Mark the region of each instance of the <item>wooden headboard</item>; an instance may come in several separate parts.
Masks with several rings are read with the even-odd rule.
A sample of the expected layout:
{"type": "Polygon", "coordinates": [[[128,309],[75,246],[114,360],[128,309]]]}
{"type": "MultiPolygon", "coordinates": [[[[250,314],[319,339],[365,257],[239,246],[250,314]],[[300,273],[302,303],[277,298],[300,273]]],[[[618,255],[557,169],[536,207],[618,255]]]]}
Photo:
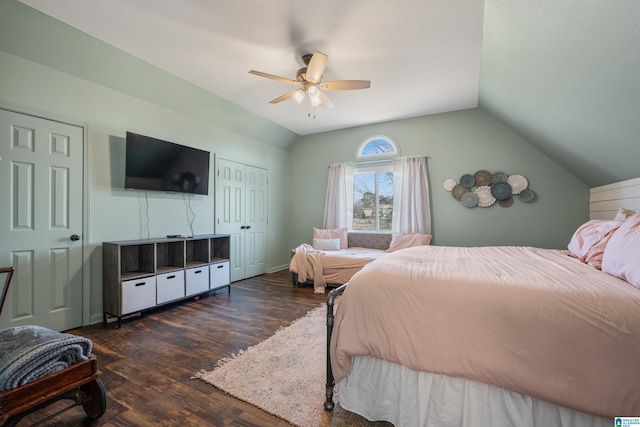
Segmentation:
{"type": "Polygon", "coordinates": [[[640,177],[632,179],[597,187],[590,188],[590,202],[589,207],[590,215],[590,219],[613,219],[620,207],[637,211],[640,210],[640,177]]]}

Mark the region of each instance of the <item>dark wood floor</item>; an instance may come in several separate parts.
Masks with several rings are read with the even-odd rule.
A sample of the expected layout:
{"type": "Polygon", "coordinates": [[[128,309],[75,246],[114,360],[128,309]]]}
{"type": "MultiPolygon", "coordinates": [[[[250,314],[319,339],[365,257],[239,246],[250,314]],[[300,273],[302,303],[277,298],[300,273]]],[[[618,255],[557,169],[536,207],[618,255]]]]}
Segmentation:
{"type": "MultiPolygon", "coordinates": [[[[114,323],[94,325],[69,331],[92,339],[107,396],[107,410],[104,416],[93,424],[89,422],[81,408],[72,409],[46,423],[50,426],[235,426],[250,427],[289,426],[290,424],[255,407],[232,397],[201,381],[190,379],[200,369],[212,370],[217,360],[256,344],[269,337],[281,326],[286,326],[326,300],[326,295],[314,294],[313,289],[292,286],[288,270],[283,271],[233,283],[229,294],[226,288],[200,298],[164,307],[124,321],[119,330],[114,323]]],[[[18,426],[28,425],[61,407],[64,402],[60,402],[26,418],[18,426]]],[[[347,425],[331,416],[320,425],[347,425]]],[[[362,419],[362,425],[379,425],[362,419]]]]}

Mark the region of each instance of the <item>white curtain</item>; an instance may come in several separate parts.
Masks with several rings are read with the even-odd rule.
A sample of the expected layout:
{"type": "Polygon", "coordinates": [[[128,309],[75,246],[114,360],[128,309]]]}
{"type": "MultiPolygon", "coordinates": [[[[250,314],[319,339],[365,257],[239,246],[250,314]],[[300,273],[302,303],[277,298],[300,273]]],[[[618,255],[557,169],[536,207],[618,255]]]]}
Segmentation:
{"type": "Polygon", "coordinates": [[[353,214],[353,187],[354,163],[338,163],[330,166],[325,206],[323,228],[327,229],[344,228],[350,225],[353,214]]]}
{"type": "Polygon", "coordinates": [[[429,190],[426,157],[403,157],[393,159],[394,188],[392,231],[399,233],[415,232],[426,234],[431,234],[431,217],[429,199],[429,190]]]}

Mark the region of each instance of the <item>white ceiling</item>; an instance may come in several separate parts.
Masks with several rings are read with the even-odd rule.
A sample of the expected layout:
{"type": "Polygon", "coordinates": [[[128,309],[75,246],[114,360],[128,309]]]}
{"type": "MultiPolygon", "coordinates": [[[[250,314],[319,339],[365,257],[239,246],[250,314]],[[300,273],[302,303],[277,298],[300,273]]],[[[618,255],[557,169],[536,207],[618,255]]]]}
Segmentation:
{"type": "Polygon", "coordinates": [[[591,187],[638,176],[640,121],[640,4],[638,0],[587,1],[583,0],[330,0],[320,1],[300,0],[18,0],[34,8],[301,135],[423,115],[480,107],[591,187]],[[301,55],[318,50],[329,56],[324,80],[362,79],[371,81],[371,89],[327,93],[335,105],[334,110],[317,109],[315,119],[308,117],[309,103],[297,104],[292,100],[273,105],[269,101],[293,89],[290,85],[248,74],[251,69],[291,78],[302,65],[301,55]]]}
{"type": "Polygon", "coordinates": [[[482,43],[484,0],[326,0],[321,2],[308,0],[108,0],[19,0],[24,3],[103,41],[216,94],[296,133],[302,135],[391,120],[477,107],[482,43]],[[253,69],[293,79],[297,69],[303,66],[301,55],[321,51],[330,57],[324,75],[324,81],[350,79],[371,80],[371,88],[366,90],[325,92],[336,106],[331,110],[316,108],[315,118],[307,100],[299,105],[290,100],[277,104],[268,104],[270,100],[293,89],[290,85],[248,74],[253,69]]]}

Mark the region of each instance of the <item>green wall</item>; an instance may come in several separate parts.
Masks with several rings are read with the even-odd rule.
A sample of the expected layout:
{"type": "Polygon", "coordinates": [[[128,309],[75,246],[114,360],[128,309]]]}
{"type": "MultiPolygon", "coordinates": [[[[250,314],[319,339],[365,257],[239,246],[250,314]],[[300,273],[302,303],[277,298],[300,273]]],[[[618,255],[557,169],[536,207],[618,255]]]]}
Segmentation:
{"type": "Polygon", "coordinates": [[[360,144],[370,136],[378,134],[386,135],[398,143],[402,156],[425,155],[432,157],[427,161],[430,182],[432,215],[433,244],[461,246],[506,245],[529,245],[550,248],[566,248],[574,229],[588,219],[588,187],[480,108],[396,121],[300,137],[291,151],[292,212],[294,213],[291,243],[311,241],[312,226],[322,227],[328,167],[331,163],[353,161],[360,144]],[[458,180],[465,173],[473,173],[480,169],[522,174],[529,180],[530,188],[538,194],[538,200],[528,204],[516,199],[511,207],[505,208],[495,205],[488,208],[465,208],[443,188],[444,180],[451,178],[458,180]]]}
{"type": "MultiPolygon", "coordinates": [[[[13,0],[1,0],[0,8],[0,105],[86,126],[89,159],[86,172],[89,191],[88,211],[89,233],[84,242],[89,253],[86,267],[90,269],[90,323],[102,320],[102,241],[145,238],[147,234],[144,193],[123,190],[125,132],[130,130],[207,150],[221,157],[270,169],[269,240],[269,267],[271,271],[287,267],[290,249],[302,242],[310,242],[312,226],[322,226],[328,167],[333,162],[353,161],[359,144],[373,134],[386,134],[399,144],[402,155],[429,155],[434,245],[530,245],[564,249],[574,229],[588,218],[588,187],[482,110],[476,109],[391,122],[301,137],[218,97],[103,43],[13,0]],[[465,209],[442,188],[443,181],[480,169],[523,174],[540,197],[535,203],[527,204],[517,201],[509,208],[465,209]]],[[[154,237],[169,234],[190,234],[184,199],[179,195],[149,194],[149,234],[154,237]]],[[[197,195],[191,201],[196,217],[193,225],[195,234],[214,232],[214,197],[197,195]]]]}
{"type": "MultiPolygon", "coordinates": [[[[102,320],[102,264],[101,241],[147,238],[146,199],[143,192],[124,190],[125,132],[129,130],[210,151],[212,167],[214,155],[265,168],[270,171],[269,240],[269,265],[272,270],[286,267],[288,263],[287,215],[290,202],[289,177],[289,152],[211,125],[152,103],[136,98],[5,53],[0,52],[0,103],[28,113],[41,113],[45,116],[88,125],[89,175],[89,212],[85,217],[89,222],[89,236],[85,236],[85,246],[90,253],[91,291],[91,323],[102,320]]],[[[170,234],[191,234],[187,212],[187,202],[183,196],[148,192],[149,236],[158,237],[170,234]]],[[[191,207],[196,215],[193,224],[194,234],[214,233],[214,219],[213,172],[212,168],[209,196],[192,196],[191,207]]]]}
{"type": "MultiPolygon", "coordinates": [[[[289,262],[288,209],[290,202],[290,155],[287,150],[297,135],[199,88],[113,48],[13,0],[1,0],[0,8],[0,105],[19,111],[88,126],[87,149],[89,154],[87,169],[89,192],[87,219],[90,230],[84,240],[90,272],[90,323],[102,321],[102,260],[101,245],[103,241],[147,238],[146,200],[144,192],[124,190],[124,139],[126,131],[132,131],[207,150],[214,155],[268,169],[270,173],[268,258],[271,271],[287,267],[289,262]]],[[[149,192],[148,196],[149,236],[158,237],[170,234],[190,234],[187,200],[179,195],[149,192]]],[[[195,213],[194,234],[214,233],[213,168],[209,196],[192,196],[191,207],[195,213]]],[[[6,196],[6,190],[0,190],[0,197],[6,196]]]]}

